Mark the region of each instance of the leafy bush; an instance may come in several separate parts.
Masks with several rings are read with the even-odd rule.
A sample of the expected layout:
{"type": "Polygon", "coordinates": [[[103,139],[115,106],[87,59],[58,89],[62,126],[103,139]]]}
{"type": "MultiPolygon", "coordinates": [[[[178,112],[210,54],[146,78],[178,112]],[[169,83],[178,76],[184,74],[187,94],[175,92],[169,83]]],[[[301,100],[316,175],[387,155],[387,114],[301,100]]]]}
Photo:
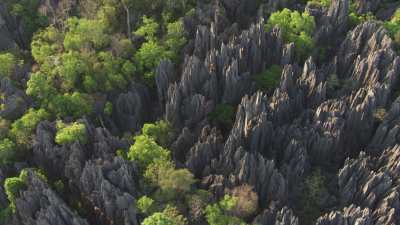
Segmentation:
{"type": "Polygon", "coordinates": [[[167,32],[164,40],[157,40],[157,33],[159,33],[160,26],[155,20],[155,19],[144,16],[142,26],[140,27],[134,32],[136,35],[143,36],[146,40],[135,54],[135,58],[138,63],[138,67],[141,72],[145,74],[145,78],[153,83],[154,73],[154,69],[157,67],[161,60],[165,59],[176,60],[179,52],[186,42],[186,38],[184,36],[183,22],[180,20],[167,24],[167,32]]]}
{"type": "Polygon", "coordinates": [[[146,135],[140,135],[135,137],[135,143],[131,146],[128,155],[128,159],[136,161],[143,170],[148,166],[153,163],[157,161],[170,161],[170,152],[157,144],[154,139],[146,135]]]}
{"type": "Polygon", "coordinates": [[[163,120],[159,121],[155,122],[157,123],[148,123],[143,125],[142,131],[143,135],[146,135],[153,138],[156,142],[162,146],[166,147],[171,141],[174,135],[173,129],[169,123],[163,120]]]}
{"type": "Polygon", "coordinates": [[[167,32],[166,36],[165,45],[167,48],[169,52],[169,58],[174,61],[176,61],[178,57],[179,52],[185,44],[186,44],[187,40],[184,36],[184,29],[182,20],[180,20],[167,24],[167,32]]]}
{"type": "Polygon", "coordinates": [[[262,73],[258,75],[255,76],[255,81],[258,88],[261,89],[271,90],[277,87],[279,84],[282,72],[282,68],[280,66],[276,65],[272,65],[271,67],[262,73]]]}
{"type": "Polygon", "coordinates": [[[14,73],[16,66],[21,64],[22,62],[18,60],[17,59],[13,54],[9,53],[0,53],[0,78],[7,77],[9,77],[14,73]]]}
{"type": "Polygon", "coordinates": [[[398,9],[393,16],[390,21],[385,22],[385,24],[384,25],[389,32],[389,33],[394,39],[396,44],[399,45],[400,45],[400,9],[398,9]]]}
{"type": "Polygon", "coordinates": [[[257,212],[258,208],[258,196],[256,192],[254,192],[252,187],[246,184],[244,184],[233,189],[232,194],[233,197],[237,198],[237,203],[233,210],[234,214],[239,217],[242,218],[248,218],[252,216],[257,212]]]}
{"type": "Polygon", "coordinates": [[[76,118],[78,118],[86,114],[90,114],[93,110],[93,105],[91,97],[89,95],[78,92],[73,92],[72,94],[68,93],[61,95],[56,95],[50,98],[50,102],[48,103],[48,107],[49,111],[56,115],[57,117],[61,118],[69,116],[76,118]]]}
{"type": "Polygon", "coordinates": [[[146,214],[146,215],[151,214],[154,210],[154,200],[146,196],[143,196],[137,200],[137,207],[141,213],[146,214]]]}
{"type": "Polygon", "coordinates": [[[214,111],[209,114],[209,118],[216,121],[227,125],[232,124],[234,117],[235,110],[233,106],[226,104],[218,104],[215,109],[214,111]]]}
{"type": "Polygon", "coordinates": [[[159,29],[160,25],[152,18],[146,17],[148,16],[143,16],[142,21],[142,26],[141,26],[133,33],[135,34],[143,37],[148,41],[156,41],[156,35],[159,29]]]}
{"type": "Polygon", "coordinates": [[[15,140],[17,144],[24,145],[29,145],[30,142],[34,131],[39,122],[41,122],[41,121],[49,118],[49,114],[43,109],[39,109],[37,110],[30,108],[28,112],[19,119],[14,122],[11,126],[10,134],[15,140]]]}
{"type": "Polygon", "coordinates": [[[325,186],[325,177],[322,175],[320,170],[316,170],[308,177],[307,177],[304,183],[302,197],[300,201],[300,211],[301,217],[305,225],[306,224],[312,224],[318,216],[322,215],[322,207],[323,209],[322,202],[323,198],[327,195],[328,192],[325,186]]]}
{"type": "Polygon", "coordinates": [[[190,191],[192,185],[195,181],[193,174],[188,170],[186,169],[169,169],[171,170],[163,171],[163,176],[160,177],[159,181],[159,185],[162,191],[168,191],[179,195],[180,194],[184,194],[190,191]]]}
{"type": "Polygon", "coordinates": [[[143,225],[176,225],[172,222],[174,221],[168,217],[168,216],[163,213],[159,212],[158,212],[144,219],[144,221],[140,224],[143,225]]]}
{"type": "Polygon", "coordinates": [[[198,222],[202,220],[205,212],[205,209],[208,204],[211,200],[212,198],[212,194],[205,190],[199,189],[200,190],[196,190],[193,194],[185,196],[187,200],[186,204],[187,204],[189,208],[189,212],[191,220],[195,222],[197,224],[196,222],[198,222]]]}
{"type": "Polygon", "coordinates": [[[305,59],[308,54],[313,50],[315,44],[312,37],[314,31],[316,27],[314,17],[305,12],[301,14],[297,11],[292,11],[286,8],[281,11],[275,12],[271,15],[264,28],[268,31],[277,26],[281,28],[284,41],[288,43],[290,42],[294,42],[296,47],[296,53],[299,59],[305,59]]]}
{"type": "Polygon", "coordinates": [[[231,216],[229,214],[230,211],[236,207],[238,201],[237,198],[227,195],[225,195],[223,199],[219,202],[215,204],[209,205],[207,206],[205,210],[207,221],[210,225],[240,225],[245,224],[242,220],[237,217],[231,216]]]}
{"type": "Polygon", "coordinates": [[[104,114],[108,116],[111,116],[113,111],[113,106],[111,102],[107,101],[104,108],[104,114]]]}
{"type": "Polygon", "coordinates": [[[152,215],[151,216],[146,218],[141,224],[142,225],[187,225],[187,221],[178,211],[175,207],[167,206],[166,209],[165,208],[163,212],[157,212],[152,215]]]}
{"type": "Polygon", "coordinates": [[[26,184],[25,179],[26,181],[27,171],[23,169],[18,177],[14,177],[6,178],[4,185],[5,192],[10,203],[9,207],[11,208],[12,212],[15,212],[16,208],[15,207],[15,202],[19,194],[22,189],[26,188],[26,184]]]}
{"type": "Polygon", "coordinates": [[[65,124],[61,121],[57,121],[57,132],[55,138],[55,142],[60,145],[65,144],[69,144],[75,142],[79,142],[83,144],[85,144],[87,140],[86,128],[84,124],[76,122],[75,122],[71,124],[65,124]]]}
{"type": "Polygon", "coordinates": [[[6,138],[0,141],[0,166],[8,165],[8,164],[12,163],[14,159],[16,154],[15,151],[15,143],[10,140],[6,138]]]}

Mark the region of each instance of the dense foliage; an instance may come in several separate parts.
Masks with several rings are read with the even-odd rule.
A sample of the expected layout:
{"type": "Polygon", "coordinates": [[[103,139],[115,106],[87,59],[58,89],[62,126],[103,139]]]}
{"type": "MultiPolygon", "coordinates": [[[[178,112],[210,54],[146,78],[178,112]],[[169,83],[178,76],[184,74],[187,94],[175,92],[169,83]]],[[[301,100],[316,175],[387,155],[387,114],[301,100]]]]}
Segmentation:
{"type": "MultiPolygon", "coordinates": [[[[263,169],[275,170],[271,180],[282,177],[285,188],[300,192],[295,194],[289,193],[286,200],[301,224],[311,224],[327,210],[327,201],[339,201],[337,190],[328,190],[328,172],[315,169],[314,156],[305,144],[299,141],[305,152],[283,152],[276,150],[289,148],[274,145],[282,140],[271,140],[294,128],[298,129],[299,138],[311,126],[311,135],[323,138],[325,126],[314,118],[319,117],[333,124],[340,120],[344,128],[350,127],[345,119],[354,117],[359,111],[351,111],[351,104],[343,104],[352,115],[332,115],[314,103],[336,98],[332,107],[349,93],[364,95],[354,91],[356,86],[361,86],[355,78],[360,71],[346,68],[352,76],[341,74],[337,50],[346,32],[323,41],[324,32],[340,30],[332,21],[336,15],[329,17],[325,15],[334,5],[332,0],[313,0],[285,1],[281,4],[265,0],[250,1],[172,0],[62,0],[54,1],[32,0],[3,0],[0,4],[0,40],[12,38],[12,45],[0,51],[0,179],[4,188],[4,201],[0,202],[0,224],[11,224],[10,220],[19,217],[16,201],[27,187],[28,168],[34,168],[35,174],[43,179],[66,206],[91,223],[120,225],[120,221],[114,221],[101,210],[113,208],[114,196],[101,196],[106,203],[93,201],[93,196],[121,183],[115,202],[131,211],[140,225],[187,225],[191,224],[232,225],[254,224],[254,218],[265,213],[276,214],[281,202],[274,202],[275,195],[260,200],[257,191],[264,192],[256,174],[263,169]],[[237,106],[218,95],[229,92],[228,87],[248,95],[261,91],[267,95],[268,104],[245,105],[236,116],[245,120],[234,123],[237,106]],[[311,56],[316,68],[311,77],[299,77],[305,60],[311,56]],[[107,180],[84,195],[81,191],[85,178],[107,180]],[[290,159],[303,156],[297,163],[302,166],[298,185],[284,179],[296,175],[290,159]],[[278,90],[281,81],[283,68],[293,68],[293,77],[278,90]],[[164,59],[172,62],[171,71],[156,70],[164,59]],[[61,161],[63,171],[40,171],[61,161]],[[223,77],[234,67],[228,65],[237,61],[237,76],[223,77]],[[190,67],[188,56],[194,55],[203,63],[190,67]],[[260,28],[249,24],[256,22],[258,16],[264,16],[265,22],[260,28]],[[93,163],[99,173],[92,177],[86,162],[93,163]],[[262,148],[258,153],[246,150],[271,144],[275,146],[262,148]],[[160,95],[168,96],[168,105],[160,104],[160,95]],[[185,119],[177,123],[167,122],[172,117],[185,119]],[[42,162],[42,157],[54,159],[51,163],[42,162]],[[297,125],[286,124],[286,116],[297,125]],[[266,11],[249,9],[265,6],[266,11]],[[328,30],[321,29],[321,24],[329,24],[328,30]],[[282,38],[270,33],[279,30],[282,38]],[[244,79],[246,88],[237,88],[244,79]],[[293,55],[286,47],[294,46],[293,55]],[[253,114],[267,115],[261,119],[253,114]],[[191,72],[182,76],[183,69],[191,72]],[[296,87],[299,91],[285,90],[296,87]],[[156,71],[164,73],[156,77],[156,71]],[[68,167],[71,163],[79,168],[68,167]],[[48,179],[42,174],[49,172],[48,179]],[[226,151],[234,145],[234,150],[226,151]]],[[[361,1],[351,0],[344,30],[349,30],[362,23],[373,20],[386,29],[394,44],[400,49],[400,8],[384,21],[378,21],[387,15],[375,9],[362,14],[359,5],[361,1]]],[[[387,120],[392,114],[387,108],[381,106],[364,115],[363,119],[373,118],[373,127],[387,120]]],[[[362,51],[356,53],[360,65],[367,65],[362,51]]],[[[328,136],[330,143],[345,135],[328,136]]],[[[356,135],[340,143],[348,143],[360,138],[356,135]]],[[[388,87],[385,83],[381,98],[386,98],[388,87]]],[[[365,90],[371,100],[375,92],[365,90]]],[[[376,75],[376,80],[385,79],[376,75]]],[[[395,1],[383,1],[388,4],[395,1]]]]}
{"type": "Polygon", "coordinates": [[[271,90],[278,86],[278,84],[279,84],[282,72],[282,68],[280,66],[276,65],[272,65],[272,66],[260,74],[256,75],[255,78],[256,83],[259,89],[271,90]]]}
{"type": "Polygon", "coordinates": [[[306,12],[301,13],[297,11],[293,11],[286,8],[281,11],[275,12],[271,15],[266,24],[265,27],[268,31],[272,29],[276,26],[280,28],[282,32],[283,39],[287,42],[294,42],[296,49],[296,53],[299,59],[304,59],[314,48],[315,44],[312,37],[315,29],[315,21],[313,16],[311,16],[306,12]]]}
{"type": "Polygon", "coordinates": [[[55,142],[58,144],[66,144],[75,142],[79,142],[83,144],[86,143],[87,138],[86,133],[86,129],[85,125],[81,123],[75,122],[71,124],[65,124],[61,121],[57,121],[57,129],[58,129],[57,133],[55,137],[55,142]]]}

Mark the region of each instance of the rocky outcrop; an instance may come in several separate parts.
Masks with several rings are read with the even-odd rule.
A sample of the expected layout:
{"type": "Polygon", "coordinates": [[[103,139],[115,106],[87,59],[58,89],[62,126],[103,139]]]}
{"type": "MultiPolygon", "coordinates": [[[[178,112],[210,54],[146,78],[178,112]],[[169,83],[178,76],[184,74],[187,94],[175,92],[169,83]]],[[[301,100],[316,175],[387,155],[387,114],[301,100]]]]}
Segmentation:
{"type": "Polygon", "coordinates": [[[164,106],[167,99],[167,96],[168,88],[170,84],[176,81],[176,74],[175,70],[174,65],[171,61],[167,60],[162,60],[156,69],[156,74],[155,78],[157,87],[158,98],[161,105],[164,106]]]}
{"type": "Polygon", "coordinates": [[[128,92],[120,94],[113,102],[113,113],[112,117],[115,122],[118,126],[121,131],[137,131],[141,128],[143,124],[148,118],[148,111],[150,107],[150,97],[147,89],[145,86],[138,84],[132,84],[128,92]]]}
{"type": "Polygon", "coordinates": [[[86,221],[78,216],[73,210],[68,207],[65,203],[46,183],[31,170],[29,170],[25,182],[26,190],[20,191],[19,197],[16,200],[15,205],[17,214],[15,215],[19,222],[15,224],[31,225],[33,224],[50,225],[89,225],[86,221]]]}
{"type": "Polygon", "coordinates": [[[343,225],[347,224],[368,225],[373,225],[372,219],[371,217],[370,210],[367,208],[361,208],[354,205],[352,205],[342,210],[344,211],[340,211],[332,212],[321,217],[317,220],[316,225],[343,225]]]}
{"type": "Polygon", "coordinates": [[[299,225],[299,223],[298,219],[294,214],[292,210],[286,206],[280,209],[273,203],[271,203],[268,209],[267,209],[261,214],[257,216],[253,222],[253,224],[268,225],[299,225]]]}
{"type": "Polygon", "coordinates": [[[137,194],[135,177],[137,177],[136,173],[136,169],[133,163],[129,162],[129,163],[118,157],[116,157],[110,161],[96,160],[87,162],[83,170],[79,185],[82,196],[93,209],[95,209],[93,213],[96,215],[96,224],[114,224],[118,225],[129,224],[135,225],[138,224],[136,216],[137,212],[134,202],[136,194],[137,194]]]}
{"type": "Polygon", "coordinates": [[[398,171],[399,167],[398,162],[400,147],[397,145],[393,147],[386,149],[379,158],[370,157],[363,153],[355,160],[348,159],[338,175],[340,199],[343,205],[355,204],[367,209],[370,210],[372,224],[383,224],[387,225],[392,224],[397,224],[399,220],[400,204],[398,188],[397,183],[399,179],[398,171]]]}
{"type": "Polygon", "coordinates": [[[317,42],[323,44],[321,43],[328,45],[337,42],[338,39],[333,38],[339,35],[343,35],[346,30],[347,32],[348,26],[348,18],[350,6],[350,0],[332,0],[331,4],[329,8],[326,12],[321,18],[318,24],[318,29],[315,35],[317,42]]]}
{"type": "Polygon", "coordinates": [[[197,143],[192,147],[188,153],[188,156],[186,162],[186,167],[197,177],[205,177],[211,174],[211,170],[210,166],[212,165],[212,160],[218,159],[220,152],[223,147],[223,142],[221,134],[219,134],[216,128],[211,129],[211,128],[207,126],[202,129],[201,135],[197,143]]]}
{"type": "Polygon", "coordinates": [[[400,98],[397,98],[395,102],[394,101],[390,109],[387,113],[381,124],[380,124],[375,133],[373,138],[369,144],[368,149],[369,152],[377,155],[382,153],[381,151],[386,148],[391,147],[399,143],[400,143],[400,116],[399,118],[400,112],[400,98]]]}

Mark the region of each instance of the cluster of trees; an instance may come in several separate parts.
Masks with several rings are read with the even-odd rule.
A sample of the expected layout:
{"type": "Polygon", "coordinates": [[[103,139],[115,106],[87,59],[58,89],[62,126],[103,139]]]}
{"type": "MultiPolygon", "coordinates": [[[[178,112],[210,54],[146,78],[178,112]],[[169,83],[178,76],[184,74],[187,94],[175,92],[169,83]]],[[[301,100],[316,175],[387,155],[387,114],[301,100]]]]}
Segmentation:
{"type": "Polygon", "coordinates": [[[128,153],[128,159],[133,160],[137,162],[142,173],[142,186],[144,195],[137,200],[136,205],[140,212],[145,218],[141,225],[160,224],[172,224],[185,225],[190,224],[188,218],[183,216],[183,211],[190,211],[191,216],[190,220],[197,220],[206,219],[210,225],[230,225],[245,224],[245,220],[253,215],[258,209],[258,199],[257,195],[250,186],[244,185],[234,189],[230,195],[226,195],[223,199],[215,204],[211,194],[204,190],[196,189],[196,181],[193,174],[187,169],[176,168],[175,164],[170,155],[170,151],[160,145],[167,147],[170,143],[173,133],[169,124],[163,121],[152,124],[145,124],[140,135],[135,136],[135,142],[131,147],[128,153]]]}
{"type": "Polygon", "coordinates": [[[315,22],[314,17],[305,12],[302,13],[285,8],[283,10],[272,13],[265,25],[265,30],[269,31],[277,26],[281,29],[283,40],[287,43],[293,42],[295,45],[297,58],[302,61],[314,50],[315,44],[313,39],[313,35],[316,26],[315,22]]]}
{"type": "Polygon", "coordinates": [[[66,124],[61,121],[57,121],[57,132],[55,137],[55,141],[56,143],[61,145],[63,144],[67,144],[75,142],[79,142],[83,144],[85,144],[87,140],[86,128],[84,124],[77,122],[72,123],[70,124],[66,124]]]}

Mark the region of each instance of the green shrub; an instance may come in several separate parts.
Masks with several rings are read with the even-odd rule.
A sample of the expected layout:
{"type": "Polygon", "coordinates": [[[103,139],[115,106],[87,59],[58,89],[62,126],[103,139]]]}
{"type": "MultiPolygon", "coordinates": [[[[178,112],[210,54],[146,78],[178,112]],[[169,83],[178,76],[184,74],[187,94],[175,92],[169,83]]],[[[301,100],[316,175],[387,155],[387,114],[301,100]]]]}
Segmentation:
{"type": "Polygon", "coordinates": [[[146,135],[140,135],[135,137],[135,143],[131,146],[128,154],[128,158],[137,162],[140,168],[144,170],[151,164],[157,161],[168,161],[171,159],[170,152],[157,144],[154,139],[146,135]]]}
{"type": "Polygon", "coordinates": [[[10,132],[11,136],[15,139],[16,143],[22,145],[29,145],[30,142],[34,131],[39,122],[49,118],[49,114],[43,109],[39,109],[37,110],[30,108],[28,112],[19,119],[14,122],[11,126],[11,130],[10,132]]]}
{"type": "Polygon", "coordinates": [[[157,212],[150,216],[145,219],[141,224],[142,225],[187,225],[187,219],[179,213],[179,211],[174,207],[168,206],[162,211],[164,212],[157,212]]]}
{"type": "Polygon", "coordinates": [[[397,45],[400,45],[400,9],[398,9],[393,16],[390,21],[385,22],[384,25],[389,32],[389,33],[394,40],[397,45]]]}
{"type": "Polygon", "coordinates": [[[228,125],[232,124],[235,114],[235,110],[233,106],[226,104],[218,104],[214,110],[214,111],[209,114],[209,118],[223,124],[228,125]]]}
{"type": "Polygon", "coordinates": [[[153,138],[160,145],[165,147],[169,145],[170,141],[171,142],[174,135],[173,129],[171,125],[167,122],[163,120],[159,121],[155,122],[157,123],[145,123],[142,129],[142,134],[153,138]]]}
{"type": "Polygon", "coordinates": [[[9,164],[13,163],[14,160],[16,155],[15,148],[15,143],[10,140],[6,138],[0,141],[0,166],[8,165],[9,164]]]}
{"type": "Polygon", "coordinates": [[[85,125],[81,123],[75,122],[71,124],[65,124],[61,121],[57,121],[57,132],[55,138],[55,142],[60,145],[64,144],[68,144],[76,142],[81,142],[79,143],[85,144],[87,140],[86,126],[85,125]]]}
{"type": "Polygon", "coordinates": [[[320,170],[315,170],[311,175],[307,177],[304,183],[303,188],[303,193],[300,202],[300,216],[304,223],[302,224],[311,224],[322,214],[323,210],[322,200],[328,193],[328,192],[325,186],[325,177],[322,175],[320,170]]]}
{"type": "Polygon", "coordinates": [[[26,184],[25,179],[26,181],[27,171],[23,170],[18,177],[14,177],[6,178],[4,185],[5,192],[10,203],[11,204],[9,206],[13,213],[16,209],[15,202],[20,193],[20,191],[26,188],[26,184]]]}
{"type": "Polygon", "coordinates": [[[113,106],[111,102],[107,101],[104,108],[104,114],[108,116],[111,116],[113,111],[113,106]]]}
{"type": "Polygon", "coordinates": [[[238,199],[234,197],[227,195],[225,195],[223,199],[219,202],[215,204],[209,205],[206,207],[205,211],[207,222],[211,225],[242,225],[246,224],[242,220],[237,217],[236,217],[229,215],[229,212],[237,205],[238,199]]]}
{"type": "Polygon", "coordinates": [[[237,203],[235,207],[233,209],[233,213],[240,218],[249,218],[255,214],[257,212],[258,208],[258,197],[257,193],[253,191],[253,187],[247,184],[243,184],[243,185],[236,187],[232,190],[232,196],[236,198],[237,199],[237,203]]]}
{"type": "Polygon", "coordinates": [[[255,80],[256,84],[259,89],[272,90],[278,86],[280,82],[282,72],[282,68],[280,66],[276,65],[272,65],[271,67],[262,73],[255,76],[255,80]]]}
{"type": "Polygon", "coordinates": [[[22,64],[20,63],[23,63],[16,59],[16,58],[13,54],[9,53],[0,53],[0,78],[6,77],[10,77],[14,72],[16,68],[16,66],[22,64]]]}
{"type": "Polygon", "coordinates": [[[265,26],[266,31],[270,31],[273,27],[277,26],[281,28],[283,38],[286,43],[294,42],[296,47],[296,55],[300,60],[304,60],[308,54],[312,51],[315,46],[312,36],[316,26],[315,23],[314,17],[305,12],[301,14],[297,11],[292,11],[286,8],[281,11],[276,12],[272,13],[265,26]]]}
{"type": "Polygon", "coordinates": [[[143,196],[137,200],[137,207],[141,213],[148,215],[153,213],[154,211],[154,200],[146,196],[143,196]]]}
{"type": "Polygon", "coordinates": [[[171,192],[179,195],[184,194],[190,191],[192,186],[195,181],[193,174],[188,170],[186,169],[171,169],[166,171],[165,170],[159,180],[159,185],[161,190],[165,192],[171,192]]]}
{"type": "Polygon", "coordinates": [[[47,106],[50,112],[60,118],[71,116],[74,118],[78,118],[84,115],[90,114],[93,110],[93,101],[91,96],[77,92],[73,92],[72,94],[66,93],[62,95],[56,95],[50,98],[50,101],[47,106]]]}

